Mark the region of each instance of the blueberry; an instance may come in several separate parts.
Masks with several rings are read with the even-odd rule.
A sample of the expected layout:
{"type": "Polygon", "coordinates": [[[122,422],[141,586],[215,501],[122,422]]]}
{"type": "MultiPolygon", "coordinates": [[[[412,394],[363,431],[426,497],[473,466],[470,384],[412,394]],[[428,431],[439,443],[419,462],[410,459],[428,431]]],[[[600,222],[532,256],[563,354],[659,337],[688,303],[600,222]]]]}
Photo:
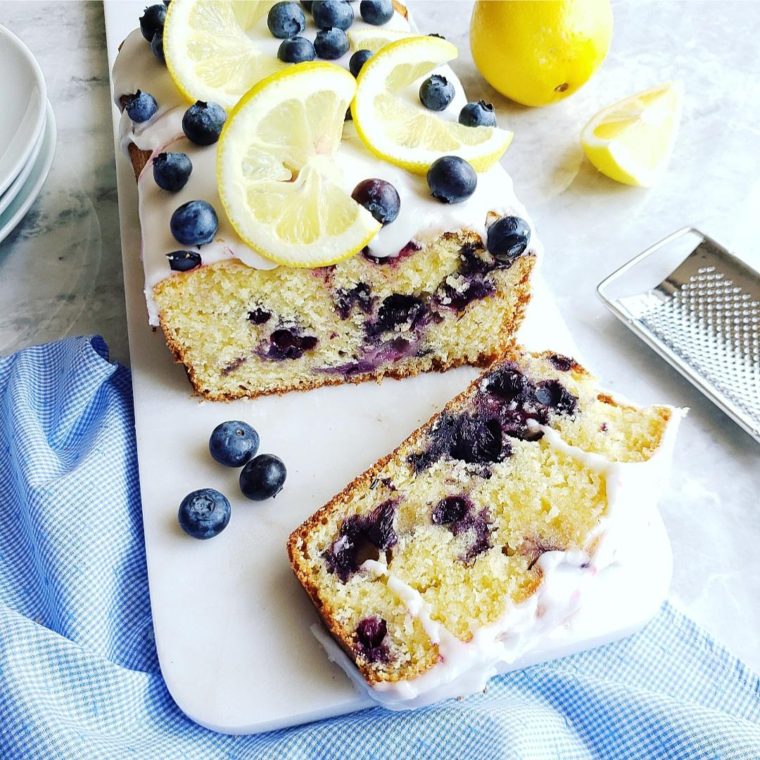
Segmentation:
{"type": "Polygon", "coordinates": [[[153,117],[157,111],[158,107],[156,99],[148,93],[138,90],[134,94],[127,96],[125,109],[130,119],[135,123],[142,123],[147,121],[153,117]]]}
{"type": "Polygon", "coordinates": [[[282,490],[287,474],[287,470],[281,459],[274,455],[268,454],[261,454],[248,461],[241,471],[239,481],[241,491],[247,498],[257,501],[261,501],[274,496],[282,490]]]}
{"type": "Polygon", "coordinates": [[[313,44],[309,40],[304,37],[298,36],[283,40],[278,49],[277,56],[281,61],[288,63],[297,63],[314,60],[316,56],[313,44]]]}
{"type": "Polygon", "coordinates": [[[419,89],[419,97],[421,102],[427,109],[435,111],[443,111],[451,102],[455,95],[455,90],[452,84],[442,75],[434,74],[423,81],[419,89]]]}
{"type": "Polygon", "coordinates": [[[382,618],[375,616],[361,619],[356,628],[356,634],[357,642],[364,652],[373,650],[380,647],[387,633],[387,622],[382,618]]]}
{"type": "Polygon", "coordinates": [[[560,371],[565,372],[569,371],[573,367],[575,363],[572,358],[558,354],[553,354],[548,357],[548,359],[553,366],[560,371]]]}
{"type": "Polygon", "coordinates": [[[149,42],[151,42],[156,32],[162,32],[164,26],[166,15],[166,7],[162,4],[157,4],[145,8],[143,15],[139,18],[140,27],[143,37],[149,42]]]}
{"type": "Polygon", "coordinates": [[[271,318],[272,314],[264,309],[258,307],[248,312],[248,320],[257,325],[265,324],[271,318]]]}
{"type": "Polygon", "coordinates": [[[338,28],[346,31],[352,24],[354,20],[354,13],[350,3],[343,0],[317,0],[313,2],[312,11],[312,15],[316,26],[320,29],[338,28]]]}
{"type": "Polygon", "coordinates": [[[524,220],[518,217],[510,216],[503,216],[489,227],[487,233],[487,249],[498,261],[508,262],[522,254],[528,246],[530,239],[530,228],[524,220]]]}
{"type": "Polygon", "coordinates": [[[448,525],[463,520],[471,508],[471,503],[465,496],[451,496],[443,499],[434,507],[431,515],[431,519],[434,524],[441,525],[448,525]]]}
{"type": "Polygon", "coordinates": [[[221,422],[213,430],[209,440],[209,450],[212,457],[221,464],[231,467],[240,467],[256,455],[259,445],[259,436],[256,430],[245,422],[237,420],[221,422]]]}
{"type": "Polygon", "coordinates": [[[364,180],[357,185],[352,192],[352,198],[369,211],[376,220],[384,225],[391,223],[397,218],[400,208],[400,199],[398,193],[393,185],[381,179],[374,178],[364,180]]]}
{"type": "Polygon", "coordinates": [[[409,329],[413,329],[425,313],[426,308],[421,299],[409,294],[394,293],[386,297],[379,308],[377,321],[374,327],[374,332],[380,333],[394,330],[397,326],[404,325],[409,329]]]}
{"type": "Polygon", "coordinates": [[[178,513],[178,521],[183,530],[191,536],[200,539],[209,539],[219,534],[229,523],[231,512],[230,504],[227,498],[217,490],[210,488],[204,488],[190,493],[181,502],[178,513]]]}
{"type": "Polygon", "coordinates": [[[537,384],[534,394],[535,400],[540,404],[555,410],[560,414],[572,414],[575,410],[577,401],[577,397],[570,393],[562,384],[555,380],[547,380],[537,384]]]}
{"type": "Polygon", "coordinates": [[[481,126],[496,127],[496,118],[493,105],[482,100],[479,101],[467,103],[461,110],[458,119],[459,123],[465,126],[472,127],[481,126]]]}
{"type": "Polygon", "coordinates": [[[280,39],[284,39],[301,34],[304,30],[306,25],[304,13],[297,3],[293,2],[277,2],[270,9],[267,18],[267,24],[270,31],[273,36],[280,39]]]}
{"type": "Polygon", "coordinates": [[[184,153],[178,152],[160,153],[153,159],[153,174],[156,184],[161,188],[170,192],[176,192],[182,189],[188,180],[193,169],[191,159],[184,153]]]}
{"type": "Polygon", "coordinates": [[[486,388],[488,392],[493,394],[503,400],[509,402],[517,398],[524,398],[532,388],[532,384],[519,370],[509,367],[504,367],[491,374],[487,379],[486,384],[486,388]]]}
{"type": "Polygon", "coordinates": [[[185,272],[196,268],[200,266],[202,262],[200,253],[195,251],[183,250],[180,250],[165,254],[169,262],[170,269],[174,271],[185,272]]]}
{"type": "Polygon", "coordinates": [[[471,165],[465,160],[456,156],[443,156],[435,161],[430,167],[427,173],[427,182],[433,196],[444,203],[459,203],[470,197],[475,191],[477,184],[477,174],[471,165]]]}
{"type": "Polygon", "coordinates": [[[373,25],[383,25],[389,21],[393,16],[394,12],[392,0],[362,0],[360,4],[360,13],[364,21],[373,25]]]}
{"type": "Polygon", "coordinates": [[[216,143],[226,120],[226,113],[223,107],[217,104],[198,101],[188,108],[183,116],[182,127],[184,134],[195,144],[205,146],[216,143]]]}
{"type": "Polygon", "coordinates": [[[163,43],[163,30],[158,30],[153,36],[150,43],[151,50],[156,58],[163,63],[165,63],[165,57],[163,43]]]}
{"type": "Polygon", "coordinates": [[[371,313],[373,301],[370,287],[366,283],[360,282],[350,288],[336,290],[336,309],[341,319],[347,319],[354,308],[354,306],[366,314],[371,313]]]}
{"type": "Polygon", "coordinates": [[[484,420],[477,416],[462,415],[454,429],[449,452],[452,457],[466,462],[483,464],[501,461],[512,453],[509,444],[502,441],[502,432],[498,420],[494,419],[484,420]]]}
{"type": "Polygon", "coordinates": [[[344,31],[337,28],[332,28],[325,30],[321,30],[317,33],[314,45],[317,56],[322,59],[329,60],[334,60],[343,56],[349,50],[349,41],[344,31]]]}
{"type": "Polygon", "coordinates": [[[365,49],[361,49],[353,53],[349,61],[349,70],[354,77],[357,77],[362,68],[368,59],[372,56],[372,51],[365,49]]]}
{"type": "Polygon", "coordinates": [[[280,328],[273,331],[270,337],[270,345],[267,355],[268,358],[276,360],[293,359],[298,359],[307,351],[313,350],[319,341],[315,336],[301,335],[296,331],[286,328],[280,328]]]}
{"type": "Polygon", "coordinates": [[[208,202],[201,200],[192,200],[180,206],[172,215],[170,222],[170,230],[177,241],[185,245],[205,245],[213,240],[218,228],[218,221],[216,213],[213,208],[208,202]]]}

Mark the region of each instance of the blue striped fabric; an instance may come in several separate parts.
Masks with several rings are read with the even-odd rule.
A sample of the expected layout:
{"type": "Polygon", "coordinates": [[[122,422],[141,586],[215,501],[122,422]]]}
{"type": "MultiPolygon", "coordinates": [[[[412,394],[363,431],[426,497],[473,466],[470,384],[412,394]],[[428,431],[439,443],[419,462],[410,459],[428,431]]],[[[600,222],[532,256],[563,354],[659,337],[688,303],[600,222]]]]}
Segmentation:
{"type": "Polygon", "coordinates": [[[0,361],[0,755],[6,758],[408,758],[743,758],[760,758],[760,683],[755,675],[668,603],[646,630],[622,642],[494,679],[485,694],[412,712],[395,715],[378,708],[327,721],[257,736],[235,737],[216,734],[191,723],[174,705],[161,679],[153,643],[141,525],[129,371],[107,361],[107,348],[101,338],[77,338],[28,349],[0,361]]]}

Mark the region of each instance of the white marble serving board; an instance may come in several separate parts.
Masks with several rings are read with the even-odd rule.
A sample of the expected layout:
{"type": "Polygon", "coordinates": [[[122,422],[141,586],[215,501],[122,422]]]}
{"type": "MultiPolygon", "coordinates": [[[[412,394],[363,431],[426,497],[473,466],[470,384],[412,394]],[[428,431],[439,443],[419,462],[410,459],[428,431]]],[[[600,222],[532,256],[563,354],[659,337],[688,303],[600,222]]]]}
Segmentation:
{"type": "MultiPolygon", "coordinates": [[[[113,110],[123,260],[145,541],[155,636],[162,673],[174,700],[189,717],[208,728],[231,733],[260,732],[354,711],[371,704],[327,658],[309,629],[318,618],[290,570],[285,549],[288,533],[335,493],[437,411],[476,374],[469,368],[403,380],[319,389],[315,391],[227,403],[205,402],[193,396],[182,367],[174,364],[160,333],[148,327],[143,291],[136,189],[131,166],[118,144],[118,112],[113,110]],[[274,500],[252,503],[239,494],[238,471],[217,465],[207,453],[208,436],[220,421],[239,418],[250,422],[261,434],[261,451],[280,455],[289,469],[285,488],[274,500]],[[183,534],[177,523],[177,507],[188,491],[211,486],[227,494],[232,504],[232,518],[226,530],[212,541],[196,541],[183,534]]],[[[654,514],[650,525],[641,524],[650,541],[648,555],[622,570],[613,571],[589,600],[585,612],[551,638],[546,646],[513,665],[519,667],[612,641],[642,626],[655,613],[665,596],[670,578],[670,548],[660,519],[654,514]]],[[[552,298],[540,280],[522,337],[528,346],[578,354],[552,298]]],[[[119,44],[135,26],[145,1],[105,1],[109,64],[113,63],[119,44]]]]}

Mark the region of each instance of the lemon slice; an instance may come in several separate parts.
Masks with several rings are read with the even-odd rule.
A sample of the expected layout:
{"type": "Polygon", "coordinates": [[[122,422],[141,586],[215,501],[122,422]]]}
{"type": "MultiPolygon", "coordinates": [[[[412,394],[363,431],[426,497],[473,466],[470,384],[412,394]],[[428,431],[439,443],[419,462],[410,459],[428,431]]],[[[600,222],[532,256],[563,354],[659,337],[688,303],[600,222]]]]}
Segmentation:
{"type": "Polygon", "coordinates": [[[260,82],[247,93],[229,115],[220,137],[217,164],[217,173],[220,197],[231,224],[246,243],[264,256],[280,264],[297,267],[315,267],[333,264],[361,250],[381,226],[367,210],[352,199],[342,187],[334,157],[341,141],[345,112],[355,92],[356,84],[351,74],[332,63],[310,62],[295,65],[260,82]]]}
{"type": "Polygon", "coordinates": [[[389,30],[382,28],[376,28],[374,29],[360,29],[348,31],[347,36],[349,41],[350,51],[356,51],[362,49],[367,49],[374,53],[389,43],[410,37],[415,35],[407,31],[395,30],[389,30]]]}
{"type": "Polygon", "coordinates": [[[511,132],[493,127],[466,127],[426,109],[420,103],[417,95],[418,81],[440,66],[457,57],[457,47],[444,39],[428,36],[414,36],[386,44],[365,63],[358,77],[356,96],[352,105],[353,121],[359,135],[370,151],[381,158],[415,173],[423,174],[435,160],[444,155],[456,155],[469,161],[477,171],[485,171],[501,157],[514,137],[511,132]]]}
{"type": "Polygon", "coordinates": [[[591,162],[600,172],[619,182],[636,186],[650,186],[656,183],[663,173],[669,161],[680,121],[682,97],[682,89],[680,83],[668,83],[658,87],[639,93],[605,108],[592,118],[583,130],[581,140],[584,151],[591,162]]]}
{"type": "Polygon", "coordinates": [[[265,17],[274,3],[270,0],[174,0],[168,7],[164,30],[164,51],[168,70],[176,86],[189,102],[199,100],[215,102],[229,109],[257,82],[287,65],[263,50],[248,33],[260,27],[263,35],[267,34],[265,17]]]}

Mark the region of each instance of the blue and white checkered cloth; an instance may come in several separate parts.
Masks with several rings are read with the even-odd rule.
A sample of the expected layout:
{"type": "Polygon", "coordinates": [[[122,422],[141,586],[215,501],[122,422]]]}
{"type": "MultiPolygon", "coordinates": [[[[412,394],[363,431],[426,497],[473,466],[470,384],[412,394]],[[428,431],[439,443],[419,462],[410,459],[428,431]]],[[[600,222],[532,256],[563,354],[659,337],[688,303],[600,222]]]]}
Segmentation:
{"type": "Polygon", "coordinates": [[[172,702],[160,675],[153,641],[142,534],[129,370],[107,362],[107,347],[101,338],[76,338],[25,350],[0,360],[0,758],[278,758],[564,758],[760,758],[760,683],[757,676],[668,604],[644,631],[624,641],[492,680],[486,694],[398,715],[378,708],[322,722],[256,736],[233,737],[214,733],[190,722],[172,702]]]}

